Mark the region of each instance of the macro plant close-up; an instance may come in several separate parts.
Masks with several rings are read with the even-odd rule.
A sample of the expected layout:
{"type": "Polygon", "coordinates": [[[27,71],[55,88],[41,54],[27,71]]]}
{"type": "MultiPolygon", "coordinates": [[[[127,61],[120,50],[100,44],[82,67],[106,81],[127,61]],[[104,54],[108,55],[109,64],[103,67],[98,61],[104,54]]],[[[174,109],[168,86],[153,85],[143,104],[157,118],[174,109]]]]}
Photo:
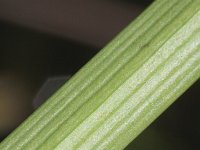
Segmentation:
{"type": "Polygon", "coordinates": [[[52,1],[1,0],[0,5],[0,30],[1,36],[0,59],[0,150],[49,150],[53,149],[62,150],[156,150],[185,150],[198,149],[200,133],[200,84],[199,80],[200,76],[200,0],[144,0],[140,1],[102,0],[52,1]]]}

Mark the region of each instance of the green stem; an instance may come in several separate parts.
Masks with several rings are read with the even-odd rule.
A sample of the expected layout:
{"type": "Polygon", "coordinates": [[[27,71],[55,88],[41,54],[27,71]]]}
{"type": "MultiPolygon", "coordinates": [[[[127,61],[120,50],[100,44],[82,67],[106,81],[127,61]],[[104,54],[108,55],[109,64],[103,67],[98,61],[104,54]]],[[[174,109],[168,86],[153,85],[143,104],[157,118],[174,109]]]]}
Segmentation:
{"type": "Polygon", "coordinates": [[[41,107],[0,144],[0,149],[80,149],[115,149],[123,149],[170,105],[200,77],[200,0],[157,0],[141,15],[124,30],[77,73],[57,92],[41,107]]]}

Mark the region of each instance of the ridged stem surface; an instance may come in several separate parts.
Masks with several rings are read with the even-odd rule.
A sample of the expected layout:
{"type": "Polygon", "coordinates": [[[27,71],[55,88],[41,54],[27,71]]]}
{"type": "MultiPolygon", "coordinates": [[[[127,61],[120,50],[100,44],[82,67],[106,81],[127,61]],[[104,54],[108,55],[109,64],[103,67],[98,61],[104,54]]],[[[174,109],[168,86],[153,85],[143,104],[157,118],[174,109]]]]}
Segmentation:
{"type": "Polygon", "coordinates": [[[43,105],[35,112],[10,135],[0,144],[0,149],[4,150],[37,149],[45,150],[54,149],[63,149],[72,150],[77,149],[82,150],[123,149],[133,140],[155,119],[200,77],[200,0],[157,0],[148,8],[134,21],[127,27],[113,40],[104,48],[77,73],[43,105]]]}

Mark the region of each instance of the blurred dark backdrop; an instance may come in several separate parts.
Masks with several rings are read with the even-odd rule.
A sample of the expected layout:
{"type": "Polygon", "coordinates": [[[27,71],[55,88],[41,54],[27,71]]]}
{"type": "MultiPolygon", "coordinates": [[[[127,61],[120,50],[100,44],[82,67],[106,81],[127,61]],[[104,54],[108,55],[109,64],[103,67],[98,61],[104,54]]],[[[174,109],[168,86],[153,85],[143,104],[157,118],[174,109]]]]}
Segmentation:
{"type": "MultiPolygon", "coordinates": [[[[151,0],[137,0],[133,1],[129,0],[89,0],[83,1],[79,0],[73,1],[64,1],[60,0],[56,1],[22,0],[17,1],[11,0],[2,0],[0,3],[0,140],[2,140],[20,124],[25,119],[34,111],[33,104],[33,100],[41,87],[48,78],[60,76],[71,76],[102,48],[108,42],[131,21],[141,13],[151,2],[151,0]]],[[[198,82],[193,86],[173,105],[164,113],[133,142],[127,148],[127,150],[132,149],[144,150],[148,149],[161,150],[169,149],[174,150],[188,150],[197,148],[200,132],[200,110],[200,82],[198,82]]]]}

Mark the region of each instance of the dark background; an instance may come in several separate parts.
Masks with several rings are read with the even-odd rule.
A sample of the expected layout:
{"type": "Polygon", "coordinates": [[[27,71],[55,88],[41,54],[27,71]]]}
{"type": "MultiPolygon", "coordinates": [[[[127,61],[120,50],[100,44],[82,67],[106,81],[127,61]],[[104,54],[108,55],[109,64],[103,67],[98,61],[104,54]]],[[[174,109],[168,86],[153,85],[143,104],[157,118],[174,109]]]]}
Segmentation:
{"type": "MultiPolygon", "coordinates": [[[[71,76],[102,48],[108,42],[132,20],[140,14],[151,2],[151,0],[138,0],[133,1],[129,0],[92,0],[94,1],[87,0],[84,4],[82,0],[70,1],[65,1],[59,0],[55,2],[54,1],[24,0],[15,1],[13,0],[2,0],[0,3],[0,140],[2,140],[20,124],[25,119],[34,111],[33,100],[41,87],[49,77],[71,76]]],[[[198,81],[149,127],[132,143],[126,149],[147,150],[187,150],[196,149],[199,143],[200,135],[200,82],[198,81]]]]}

